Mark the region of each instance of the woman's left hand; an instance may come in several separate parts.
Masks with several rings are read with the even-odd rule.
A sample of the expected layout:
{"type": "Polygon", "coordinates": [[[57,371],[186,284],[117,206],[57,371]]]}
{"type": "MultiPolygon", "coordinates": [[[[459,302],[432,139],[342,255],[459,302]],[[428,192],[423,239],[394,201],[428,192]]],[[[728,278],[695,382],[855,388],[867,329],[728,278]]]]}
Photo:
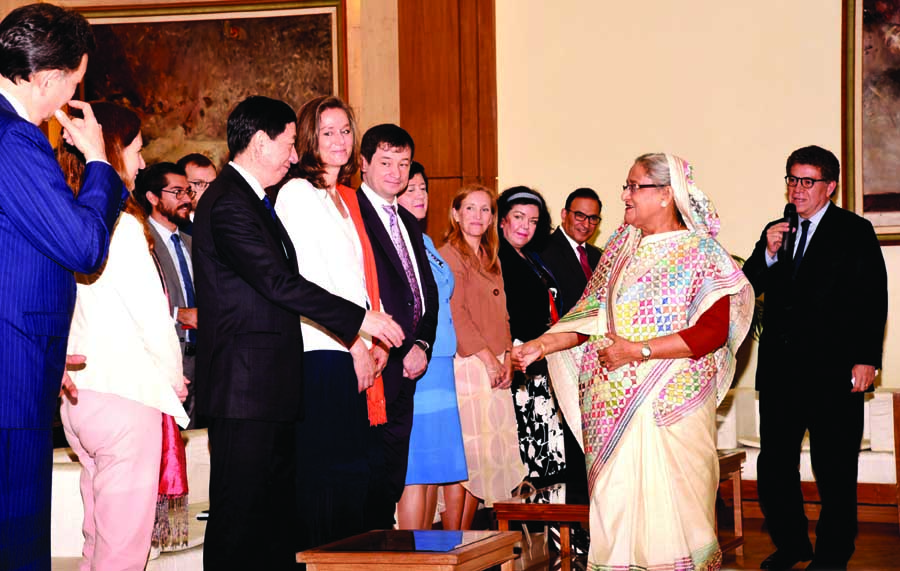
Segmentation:
{"type": "Polygon", "coordinates": [[[499,383],[493,387],[496,389],[508,389],[511,385],[513,377],[512,365],[512,361],[509,354],[507,353],[504,360],[501,364],[501,373],[499,383]]]}
{"type": "Polygon", "coordinates": [[[610,332],[605,335],[612,343],[598,352],[600,364],[610,371],[614,370],[628,363],[636,362],[641,360],[641,344],[630,341],[610,332]]]}

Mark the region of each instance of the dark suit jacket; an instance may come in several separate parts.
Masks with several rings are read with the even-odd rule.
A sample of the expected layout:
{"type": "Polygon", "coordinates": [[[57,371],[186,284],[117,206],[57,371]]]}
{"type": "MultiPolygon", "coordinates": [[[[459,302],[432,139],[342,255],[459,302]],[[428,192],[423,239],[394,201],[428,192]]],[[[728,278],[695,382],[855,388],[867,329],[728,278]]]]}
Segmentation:
{"type": "MultiPolygon", "coordinates": [[[[559,288],[560,316],[565,315],[579,300],[587,285],[587,281],[578,258],[564,234],[562,228],[558,227],[551,235],[540,255],[547,268],[552,272],[559,288]]],[[[585,246],[589,264],[592,270],[596,268],[601,255],[601,250],[592,245],[585,243],[585,246]]]]}
{"type": "Polygon", "coordinates": [[[229,164],[201,197],[193,230],[193,260],[198,319],[196,374],[197,407],[200,414],[212,417],[277,421],[294,421],[299,416],[302,394],[302,365],[303,347],[298,315],[305,315],[330,330],[348,344],[355,338],[365,315],[364,309],[328,292],[300,275],[293,246],[283,226],[275,220],[247,181],[229,164]]]}
{"type": "MultiPolygon", "coordinates": [[[[405,339],[400,347],[391,350],[386,368],[383,373],[386,401],[391,402],[398,393],[403,377],[402,361],[416,340],[423,340],[433,347],[437,324],[438,302],[437,288],[425,250],[421,229],[415,217],[402,207],[398,208],[399,219],[404,225],[412,243],[414,260],[418,267],[423,297],[423,313],[414,331],[413,326],[413,294],[400,260],[389,234],[370,201],[360,189],[357,193],[361,214],[373,249],[377,270],[382,309],[387,313],[403,328],[405,339]]],[[[430,347],[427,353],[430,359],[431,351],[430,347]]]]}
{"type": "Polygon", "coordinates": [[[885,265],[880,246],[871,223],[859,216],[830,203],[807,247],[796,277],[791,279],[792,261],[780,260],[767,268],[765,257],[766,243],[765,230],[743,268],[757,295],[765,294],[762,336],[759,349],[756,382],[757,390],[778,389],[783,379],[796,379],[796,383],[806,383],[816,390],[849,393],[852,366],[865,363],[880,368],[887,311],[887,281],[885,265]]]}
{"type": "Polygon", "coordinates": [[[10,103],[0,95],[0,164],[4,167],[0,181],[0,428],[50,429],[60,387],[71,317],[75,300],[75,283],[72,272],[90,274],[99,269],[106,258],[111,230],[117,219],[126,191],[117,173],[105,162],[92,162],[86,166],[82,188],[77,198],[67,184],[48,141],[39,128],[18,116],[10,103]]]}
{"type": "MultiPolygon", "coordinates": [[[[181,285],[179,268],[177,259],[172,259],[167,245],[152,224],[147,223],[154,241],[154,250],[160,265],[168,294],[169,309],[171,314],[175,307],[188,308],[181,285]]],[[[183,329],[181,324],[176,322],[175,327],[182,353],[183,375],[192,381],[187,387],[189,392],[187,400],[183,403],[193,423],[195,419],[194,400],[195,388],[193,382],[195,376],[195,346],[186,351],[187,339],[187,331],[183,329]]],[[[179,236],[190,254],[192,247],[192,238],[180,231],[179,236]]],[[[191,262],[190,255],[187,260],[190,265],[191,262]]]]}

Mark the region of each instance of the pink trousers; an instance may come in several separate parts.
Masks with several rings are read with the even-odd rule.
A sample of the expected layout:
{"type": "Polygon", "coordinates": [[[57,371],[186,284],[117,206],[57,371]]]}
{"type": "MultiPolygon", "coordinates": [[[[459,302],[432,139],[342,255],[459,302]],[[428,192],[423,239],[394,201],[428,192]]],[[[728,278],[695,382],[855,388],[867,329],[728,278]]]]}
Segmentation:
{"type": "Polygon", "coordinates": [[[80,571],[109,571],[143,570],[148,559],[158,490],[161,450],[161,411],[118,396],[80,389],[77,404],[73,404],[64,398],[61,414],[67,440],[82,464],[80,485],[84,506],[83,534],[85,538],[80,571]]]}

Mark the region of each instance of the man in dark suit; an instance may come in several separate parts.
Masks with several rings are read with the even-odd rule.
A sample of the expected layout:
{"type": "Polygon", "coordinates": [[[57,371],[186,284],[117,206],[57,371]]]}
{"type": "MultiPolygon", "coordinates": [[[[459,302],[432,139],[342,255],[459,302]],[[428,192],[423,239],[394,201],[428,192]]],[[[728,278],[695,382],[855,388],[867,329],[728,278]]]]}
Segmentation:
{"type": "Polygon", "coordinates": [[[135,182],[134,196],[148,214],[150,232],[154,242],[154,251],[163,274],[169,303],[169,308],[176,322],[175,327],[182,350],[183,374],[188,381],[188,395],[183,405],[190,418],[189,428],[197,428],[194,391],[197,313],[191,263],[192,236],[179,231],[179,226],[190,221],[194,191],[190,187],[184,170],[170,161],[154,164],[140,171],[135,182]]]}
{"type": "MultiPolygon", "coordinates": [[[[550,237],[540,255],[556,279],[559,290],[560,315],[567,313],[582,296],[588,281],[600,258],[601,250],[588,243],[598,228],[601,219],[602,201],[592,188],[578,188],[569,194],[561,214],[561,224],[550,237]]],[[[566,466],[563,478],[566,483],[569,501],[587,501],[588,494],[585,458],[580,446],[567,424],[563,423],[566,466]]],[[[584,531],[576,531],[573,535],[573,544],[579,549],[586,552],[588,540],[584,531]]]]}
{"type": "Polygon", "coordinates": [[[89,106],[76,101],[69,104],[84,111],[84,118],[71,120],[58,109],[71,98],[87,67],[87,54],[94,46],[90,26],[81,15],[49,4],[34,4],[11,11],[0,24],[0,165],[4,165],[0,183],[0,397],[0,569],[50,569],[50,518],[52,443],[51,426],[66,362],[65,352],[75,297],[74,271],[87,274],[95,272],[106,259],[110,233],[127,193],[116,171],[107,163],[102,133],[89,106]],[[69,188],[50,145],[38,126],[55,114],[67,132],[66,137],[87,159],[84,182],[77,199],[69,188]]]}
{"type": "Polygon", "coordinates": [[[293,246],[265,191],[282,179],[295,161],[296,115],[287,103],[254,95],[240,102],[228,118],[227,139],[232,160],[199,201],[193,236],[194,273],[198,313],[198,335],[195,384],[198,413],[208,420],[211,452],[210,511],[204,546],[205,569],[287,569],[295,566],[296,524],[294,493],[294,424],[301,406],[303,348],[299,316],[307,316],[328,329],[349,346],[361,330],[393,345],[402,342],[402,330],[387,314],[371,312],[331,294],[300,276],[293,246]]]}
{"type": "Polygon", "coordinates": [[[767,527],[777,550],[760,564],[762,569],[790,569],[796,562],[814,559],[808,569],[845,569],[853,552],[857,525],[857,464],[863,429],[864,392],[872,390],[876,370],[880,367],[887,310],[887,281],[885,263],[872,223],[830,202],[839,181],[840,165],[834,154],[815,145],[795,150],[786,161],[787,197],[795,205],[800,220],[792,251],[780,250],[784,233],[789,231],[789,223],[779,220],[768,225],[743,268],[757,295],[766,295],[756,377],[759,400],[761,447],[758,463],[758,491],[767,527]],[[800,485],[799,464],[801,443],[807,429],[810,436],[810,455],[823,508],[816,529],[815,555],[809,540],[800,485]]]}
{"type": "Polygon", "coordinates": [[[597,230],[601,217],[602,204],[596,192],[589,188],[578,188],[567,197],[565,207],[561,212],[561,224],[550,237],[541,253],[541,257],[556,279],[559,289],[560,315],[563,315],[571,309],[580,298],[594,269],[599,262],[601,251],[588,242],[597,230]]]}
{"type": "Polygon", "coordinates": [[[414,149],[413,140],[405,130],[393,124],[383,124],[370,128],[362,138],[360,150],[363,183],[357,193],[361,213],[374,254],[382,303],[385,311],[394,317],[404,330],[405,342],[390,351],[383,375],[387,416],[387,423],[373,428],[375,443],[372,452],[372,481],[366,513],[367,523],[371,528],[389,528],[393,527],[395,506],[402,494],[405,483],[416,380],[424,374],[435,338],[438,306],[437,287],[425,252],[421,229],[415,217],[397,204],[396,196],[406,190],[414,149]]]}

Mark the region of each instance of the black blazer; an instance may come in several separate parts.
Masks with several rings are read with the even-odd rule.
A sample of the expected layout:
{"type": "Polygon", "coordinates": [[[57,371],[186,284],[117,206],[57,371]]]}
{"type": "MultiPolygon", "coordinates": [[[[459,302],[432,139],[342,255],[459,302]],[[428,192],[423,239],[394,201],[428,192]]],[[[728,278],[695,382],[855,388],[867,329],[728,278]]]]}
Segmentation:
{"type": "Polygon", "coordinates": [[[887,312],[887,276],[881,249],[871,222],[833,204],[829,205],[807,247],[796,277],[792,279],[792,261],[780,260],[767,268],[765,258],[766,242],[765,229],[743,268],[757,295],[765,294],[762,335],[760,341],[756,380],[756,390],[775,389],[785,379],[793,379],[817,390],[849,393],[852,367],[858,363],[881,367],[883,341],[887,312]]]}
{"type": "Polygon", "coordinates": [[[198,319],[198,333],[196,367],[196,396],[199,413],[213,417],[289,421],[297,419],[302,399],[302,364],[303,346],[298,315],[303,315],[328,328],[348,344],[355,338],[365,315],[365,309],[328,292],[300,275],[293,246],[283,226],[274,220],[266,207],[243,177],[230,164],[210,186],[199,202],[193,230],[193,260],[198,319]]]}
{"type": "MultiPolygon", "coordinates": [[[[578,258],[563,232],[562,228],[558,227],[551,235],[540,255],[547,268],[552,272],[559,288],[560,316],[565,315],[579,300],[587,285],[587,281],[578,258]]],[[[591,244],[584,243],[589,264],[592,270],[596,269],[602,251],[591,244]]]]}
{"type": "Polygon", "coordinates": [[[398,207],[398,214],[408,233],[421,280],[423,314],[413,331],[413,294],[400,260],[389,234],[370,201],[360,189],[357,193],[361,214],[373,251],[376,264],[382,308],[402,327],[405,337],[402,347],[392,349],[383,375],[386,402],[392,402],[399,392],[403,376],[402,361],[416,340],[425,341],[430,346],[427,352],[429,360],[434,342],[437,324],[438,302],[437,288],[425,250],[421,229],[415,217],[402,207],[398,207]]]}

